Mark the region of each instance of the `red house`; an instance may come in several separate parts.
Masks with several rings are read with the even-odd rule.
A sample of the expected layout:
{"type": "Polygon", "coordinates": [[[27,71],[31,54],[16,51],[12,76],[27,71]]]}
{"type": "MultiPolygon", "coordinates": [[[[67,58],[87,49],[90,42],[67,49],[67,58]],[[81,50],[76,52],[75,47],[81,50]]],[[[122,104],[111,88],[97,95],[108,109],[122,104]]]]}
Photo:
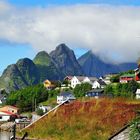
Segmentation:
{"type": "Polygon", "coordinates": [[[135,74],[126,74],[121,76],[120,77],[120,83],[126,83],[130,81],[135,80],[135,74]]]}
{"type": "Polygon", "coordinates": [[[135,72],[135,79],[136,81],[140,81],[140,65],[138,68],[134,70],[135,72]]]}

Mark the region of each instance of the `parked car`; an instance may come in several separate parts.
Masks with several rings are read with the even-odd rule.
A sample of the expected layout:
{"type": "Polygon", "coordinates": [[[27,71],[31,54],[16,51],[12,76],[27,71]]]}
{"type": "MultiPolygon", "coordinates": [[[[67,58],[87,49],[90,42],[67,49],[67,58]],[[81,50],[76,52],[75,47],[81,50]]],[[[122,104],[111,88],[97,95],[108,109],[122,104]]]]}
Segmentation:
{"type": "Polygon", "coordinates": [[[30,120],[26,118],[21,118],[23,119],[15,119],[16,124],[17,123],[26,122],[30,122],[30,120]]]}

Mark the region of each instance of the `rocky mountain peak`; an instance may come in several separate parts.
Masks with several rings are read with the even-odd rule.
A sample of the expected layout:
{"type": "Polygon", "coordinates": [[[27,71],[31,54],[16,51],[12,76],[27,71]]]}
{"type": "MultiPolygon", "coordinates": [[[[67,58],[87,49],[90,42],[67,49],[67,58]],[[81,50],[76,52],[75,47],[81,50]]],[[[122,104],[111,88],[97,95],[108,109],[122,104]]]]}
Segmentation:
{"type": "Polygon", "coordinates": [[[61,44],[57,46],[55,50],[50,53],[51,58],[53,59],[57,66],[62,72],[65,76],[68,75],[82,75],[83,73],[79,64],[77,60],[73,51],[64,44],[61,44]]]}

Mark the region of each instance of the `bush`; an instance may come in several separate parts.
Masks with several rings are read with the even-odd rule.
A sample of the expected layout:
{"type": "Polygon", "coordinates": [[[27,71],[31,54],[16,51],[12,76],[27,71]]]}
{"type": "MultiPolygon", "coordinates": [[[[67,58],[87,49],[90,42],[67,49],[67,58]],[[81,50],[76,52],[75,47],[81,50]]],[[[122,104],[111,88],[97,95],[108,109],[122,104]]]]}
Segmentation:
{"type": "Polygon", "coordinates": [[[81,97],[85,96],[86,92],[92,89],[92,85],[88,83],[84,83],[76,85],[76,87],[74,89],[74,95],[77,97],[81,97]]]}
{"type": "Polygon", "coordinates": [[[32,114],[30,112],[28,115],[29,120],[30,119],[32,119],[32,114]]]}
{"type": "Polygon", "coordinates": [[[137,89],[137,87],[138,89],[140,85],[135,81],[131,81],[127,83],[125,83],[121,84],[123,83],[111,84],[106,86],[105,91],[106,94],[110,94],[111,93],[115,95],[113,96],[120,96],[125,97],[134,98],[135,93],[137,89]]]}
{"type": "Polygon", "coordinates": [[[38,113],[36,114],[42,116],[44,113],[42,109],[37,109],[36,113],[38,113]]]}
{"type": "Polygon", "coordinates": [[[140,118],[137,118],[138,119],[134,119],[130,126],[130,130],[129,139],[132,140],[139,140],[140,138],[140,128],[139,127],[140,123],[140,119],[139,121],[140,118]]]}

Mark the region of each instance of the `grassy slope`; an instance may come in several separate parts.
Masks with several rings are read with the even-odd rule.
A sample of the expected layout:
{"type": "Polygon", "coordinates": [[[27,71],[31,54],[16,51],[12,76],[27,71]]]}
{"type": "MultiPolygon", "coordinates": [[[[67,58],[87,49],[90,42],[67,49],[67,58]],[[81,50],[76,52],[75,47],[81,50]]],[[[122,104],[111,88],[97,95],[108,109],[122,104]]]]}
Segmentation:
{"type": "Polygon", "coordinates": [[[47,138],[51,140],[79,140],[77,139],[84,140],[105,140],[111,135],[133,119],[136,115],[134,110],[140,109],[140,102],[130,101],[125,101],[121,99],[101,99],[97,100],[93,99],[92,100],[84,101],[77,101],[68,105],[63,106],[59,108],[56,112],[50,114],[50,115],[39,121],[26,130],[29,134],[30,137],[41,138],[47,138]]]}

